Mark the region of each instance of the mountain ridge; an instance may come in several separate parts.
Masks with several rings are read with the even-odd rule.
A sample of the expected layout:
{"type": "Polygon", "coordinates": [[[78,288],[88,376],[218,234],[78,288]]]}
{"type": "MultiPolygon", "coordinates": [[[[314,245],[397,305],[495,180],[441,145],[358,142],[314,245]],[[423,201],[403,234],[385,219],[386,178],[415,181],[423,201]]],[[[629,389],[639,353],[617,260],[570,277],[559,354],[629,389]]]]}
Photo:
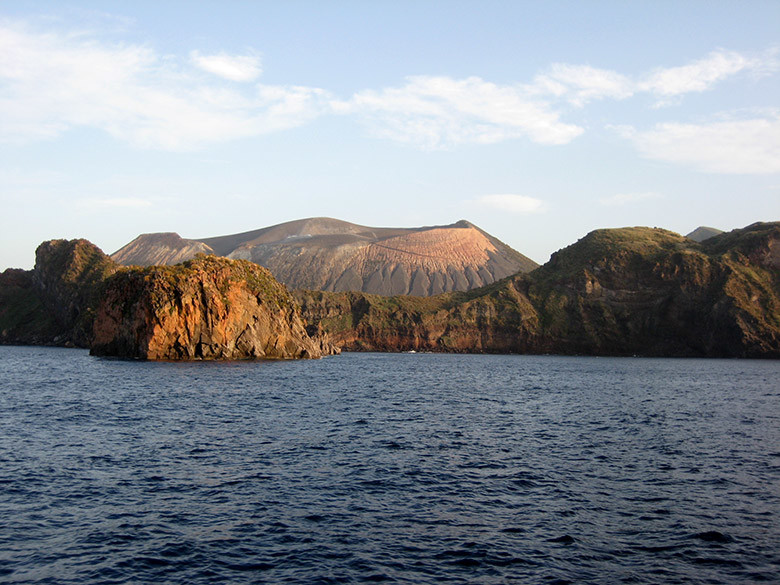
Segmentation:
{"type": "Polygon", "coordinates": [[[173,264],[193,257],[198,253],[212,253],[234,259],[250,260],[271,270],[275,277],[290,288],[339,291],[354,290],[384,295],[409,294],[426,296],[456,290],[468,290],[489,284],[517,272],[533,270],[539,265],[465,219],[452,224],[409,228],[370,227],[326,217],[314,217],[297,220],[240,233],[194,240],[182,238],[176,233],[143,234],[111,255],[114,260],[125,265],[173,264]]]}
{"type": "Polygon", "coordinates": [[[708,239],[721,234],[724,233],[723,230],[716,228],[705,226],[699,226],[691,232],[685,235],[686,237],[700,243],[708,239]]]}

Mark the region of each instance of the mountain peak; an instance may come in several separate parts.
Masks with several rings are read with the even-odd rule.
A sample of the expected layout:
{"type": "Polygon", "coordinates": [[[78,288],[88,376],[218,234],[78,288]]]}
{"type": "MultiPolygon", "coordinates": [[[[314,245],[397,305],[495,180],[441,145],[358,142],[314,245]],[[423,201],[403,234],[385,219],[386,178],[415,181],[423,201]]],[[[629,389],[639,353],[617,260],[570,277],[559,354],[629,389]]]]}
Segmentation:
{"type": "Polygon", "coordinates": [[[287,222],[243,233],[194,240],[184,239],[175,234],[143,234],[115,253],[112,257],[121,264],[172,264],[186,260],[200,252],[253,261],[271,270],[275,277],[291,288],[338,291],[355,290],[385,295],[408,294],[424,296],[458,290],[462,291],[486,285],[516,273],[533,270],[537,264],[464,219],[450,225],[413,228],[368,227],[328,217],[314,217],[287,222]]]}
{"type": "Polygon", "coordinates": [[[705,240],[720,234],[725,233],[721,230],[716,228],[704,226],[700,226],[685,236],[690,239],[700,243],[705,240]]]}

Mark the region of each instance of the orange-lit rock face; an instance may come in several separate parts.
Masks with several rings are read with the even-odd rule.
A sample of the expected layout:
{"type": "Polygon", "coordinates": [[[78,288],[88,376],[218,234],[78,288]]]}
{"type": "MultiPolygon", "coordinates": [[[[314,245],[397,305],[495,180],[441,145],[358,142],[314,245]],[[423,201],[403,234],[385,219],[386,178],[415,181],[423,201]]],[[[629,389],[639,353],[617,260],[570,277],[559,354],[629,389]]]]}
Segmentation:
{"type": "Polygon", "coordinates": [[[496,247],[480,232],[475,229],[451,228],[439,228],[418,232],[414,232],[370,245],[365,251],[363,263],[380,262],[403,264],[412,269],[421,268],[431,271],[445,271],[449,268],[464,269],[469,266],[477,268],[489,260],[489,252],[497,252],[496,247]]]}
{"type": "Polygon", "coordinates": [[[456,290],[467,290],[486,285],[516,272],[517,266],[504,267],[493,261],[497,256],[497,247],[483,234],[475,228],[433,228],[422,231],[411,232],[361,247],[342,261],[344,273],[355,275],[354,282],[335,281],[316,287],[328,290],[362,290],[387,295],[407,294],[426,296],[456,290]]]}
{"type": "Polygon", "coordinates": [[[109,282],[98,310],[94,330],[93,353],[158,360],[175,359],[316,358],[333,351],[322,337],[312,337],[307,334],[296,305],[284,287],[275,281],[265,269],[247,262],[207,257],[174,267],[158,267],[121,273],[109,282]]]}

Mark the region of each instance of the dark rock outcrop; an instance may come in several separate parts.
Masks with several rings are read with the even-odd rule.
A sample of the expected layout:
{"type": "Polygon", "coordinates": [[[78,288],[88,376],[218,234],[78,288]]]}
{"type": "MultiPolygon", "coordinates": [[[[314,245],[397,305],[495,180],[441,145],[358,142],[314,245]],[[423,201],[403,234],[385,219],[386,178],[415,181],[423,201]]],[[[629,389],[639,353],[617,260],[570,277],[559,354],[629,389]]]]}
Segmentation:
{"type": "MultiPolygon", "coordinates": [[[[32,271],[9,268],[0,274],[0,343],[6,344],[44,345],[57,343],[58,337],[64,333],[55,320],[51,312],[46,309],[41,293],[34,284],[32,271]]],[[[68,341],[63,337],[60,343],[68,341]]]]}
{"type": "Polygon", "coordinates": [[[187,241],[176,234],[143,234],[111,256],[122,265],[175,264],[204,251],[236,259],[250,260],[268,268],[275,277],[290,288],[337,291],[354,290],[383,295],[409,294],[423,296],[453,291],[465,291],[489,284],[518,272],[526,272],[537,267],[536,263],[468,222],[461,221],[451,225],[407,229],[366,227],[328,218],[313,218],[290,222],[241,234],[187,241]]]}
{"type": "Polygon", "coordinates": [[[177,266],[161,266],[120,271],[106,281],[96,313],[91,354],[162,360],[271,358],[277,359],[316,358],[336,352],[324,337],[307,333],[297,305],[285,287],[276,281],[267,270],[253,263],[203,255],[177,266]]]}
{"type": "Polygon", "coordinates": [[[0,342],[88,347],[91,337],[94,309],[103,280],[118,269],[116,264],[98,248],[85,239],[69,240],[53,240],[42,243],[36,251],[36,262],[33,271],[7,269],[0,277],[0,342]]]}
{"type": "Polygon", "coordinates": [[[36,250],[36,263],[32,274],[36,287],[40,290],[46,305],[62,329],[67,332],[70,339],[75,345],[82,347],[88,346],[91,338],[95,306],[99,297],[103,281],[117,270],[118,266],[95,245],[84,239],[74,240],[53,240],[42,243],[36,250]]]}

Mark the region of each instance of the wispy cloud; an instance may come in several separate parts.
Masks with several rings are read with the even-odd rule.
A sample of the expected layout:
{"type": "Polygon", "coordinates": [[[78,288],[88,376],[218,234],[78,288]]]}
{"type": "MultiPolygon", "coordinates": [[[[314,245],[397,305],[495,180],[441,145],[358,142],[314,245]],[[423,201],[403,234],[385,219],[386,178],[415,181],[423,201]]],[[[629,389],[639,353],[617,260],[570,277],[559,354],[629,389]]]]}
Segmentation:
{"type": "Polygon", "coordinates": [[[661,198],[663,196],[659,193],[653,192],[636,192],[634,193],[621,193],[602,198],[598,201],[605,206],[621,206],[634,203],[661,198]]]}
{"type": "Polygon", "coordinates": [[[543,207],[543,201],[533,197],[516,194],[493,194],[481,196],[474,201],[479,205],[496,209],[516,214],[530,214],[542,211],[543,207]]]}
{"type": "MultiPolygon", "coordinates": [[[[0,140],[7,141],[53,138],[74,127],[94,127],[140,147],[187,150],[210,143],[263,134],[301,125],[327,110],[331,95],[319,88],[258,85],[239,90],[232,85],[205,84],[186,61],[156,54],[152,49],[142,46],[102,43],[77,35],[32,32],[22,24],[0,21],[0,129],[0,140]]],[[[204,58],[213,72],[240,81],[259,74],[259,63],[225,55],[204,58]]]]}
{"type": "Polygon", "coordinates": [[[650,93],[661,98],[657,105],[670,105],[672,98],[679,98],[685,94],[710,90],[718,83],[740,73],[751,72],[762,75],[774,72],[778,69],[777,51],[772,50],[760,55],[749,56],[733,51],[717,50],[702,58],[680,66],[656,68],[649,72],[633,76],[585,65],[562,63],[553,64],[547,71],[536,76],[527,89],[530,94],[565,100],[580,108],[592,100],[607,99],[622,100],[641,93],[650,93]]]}
{"type": "Polygon", "coordinates": [[[226,79],[239,82],[246,82],[251,81],[259,77],[262,71],[259,56],[253,54],[247,55],[230,55],[223,52],[215,55],[202,55],[196,50],[190,53],[191,61],[199,68],[205,71],[226,79]]]}
{"type": "Polygon", "coordinates": [[[625,136],[632,140],[641,155],[651,159],[692,166],[701,171],[713,173],[736,174],[765,174],[780,173],[780,114],[766,117],[699,124],[667,123],[657,125],[654,129],[642,132],[624,132],[625,136]]]}
{"type": "Polygon", "coordinates": [[[715,84],[742,71],[759,68],[765,66],[765,60],[755,57],[747,57],[739,53],[731,51],[720,50],[711,53],[706,57],[682,66],[655,69],[640,80],[636,87],[642,91],[647,91],[663,97],[670,97],[692,92],[702,92],[709,89],[715,84]]]}
{"type": "Polygon", "coordinates": [[[378,90],[367,90],[356,93],[350,101],[338,104],[338,112],[354,113],[368,118],[376,133],[381,136],[427,148],[444,148],[466,143],[493,143],[512,138],[526,136],[535,142],[543,144],[566,144],[582,133],[583,129],[575,125],[562,122],[558,113],[552,110],[547,103],[530,98],[521,87],[502,86],[485,81],[478,77],[455,79],[449,77],[417,76],[408,78],[404,86],[378,90]]]}
{"type": "Polygon", "coordinates": [[[600,69],[585,65],[577,65],[558,63],[551,66],[549,71],[536,77],[533,84],[528,87],[530,93],[537,94],[549,94],[564,98],[577,107],[581,107],[592,100],[608,98],[617,99],[625,99],[634,94],[634,85],[630,78],[613,71],[600,69]]]}

